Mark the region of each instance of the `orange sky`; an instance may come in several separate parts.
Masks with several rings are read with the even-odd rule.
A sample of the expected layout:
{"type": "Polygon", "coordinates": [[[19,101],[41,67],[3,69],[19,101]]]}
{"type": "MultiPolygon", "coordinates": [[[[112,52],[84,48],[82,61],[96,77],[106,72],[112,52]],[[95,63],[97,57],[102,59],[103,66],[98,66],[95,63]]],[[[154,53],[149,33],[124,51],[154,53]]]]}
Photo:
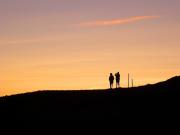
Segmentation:
{"type": "Polygon", "coordinates": [[[54,0],[53,1],[47,0],[44,3],[40,0],[25,3],[21,0],[3,0],[0,4],[0,16],[2,21],[0,25],[0,59],[1,63],[0,70],[0,95],[8,95],[27,92],[36,90],[53,89],[81,89],[108,88],[108,76],[110,72],[120,72],[122,77],[121,86],[127,87],[127,74],[130,73],[136,86],[145,84],[158,82],[180,74],[180,37],[179,39],[180,32],[179,1],[173,0],[171,4],[164,0],[157,0],[150,3],[145,0],[126,0],[128,1],[105,0],[103,4],[101,0],[84,1],[80,0],[76,2],[69,0],[68,2],[63,0],[58,1],[54,0]]]}

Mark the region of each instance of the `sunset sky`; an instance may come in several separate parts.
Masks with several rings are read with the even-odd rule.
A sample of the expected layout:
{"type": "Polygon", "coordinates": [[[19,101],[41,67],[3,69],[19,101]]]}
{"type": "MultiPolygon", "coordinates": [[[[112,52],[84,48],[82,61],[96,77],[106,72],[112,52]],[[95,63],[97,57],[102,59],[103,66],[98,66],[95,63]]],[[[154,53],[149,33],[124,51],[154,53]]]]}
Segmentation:
{"type": "Polygon", "coordinates": [[[121,86],[127,87],[127,75],[129,72],[134,81],[135,86],[153,83],[165,80],[176,75],[180,75],[180,0],[0,0],[0,91],[0,95],[8,95],[46,89],[57,90],[86,89],[109,88],[108,79],[109,73],[114,72],[121,72],[121,86]]]}

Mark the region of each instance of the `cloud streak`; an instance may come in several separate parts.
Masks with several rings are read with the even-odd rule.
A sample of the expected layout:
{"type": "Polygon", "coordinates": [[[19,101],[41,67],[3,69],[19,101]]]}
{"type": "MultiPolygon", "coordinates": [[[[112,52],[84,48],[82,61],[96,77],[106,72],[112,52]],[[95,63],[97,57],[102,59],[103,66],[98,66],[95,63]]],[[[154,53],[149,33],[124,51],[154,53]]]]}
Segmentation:
{"type": "Polygon", "coordinates": [[[155,19],[159,18],[161,16],[134,16],[136,17],[132,17],[121,19],[105,20],[100,20],[89,22],[84,22],[79,24],[80,26],[87,27],[92,27],[109,26],[120,25],[124,24],[133,23],[140,21],[146,20],[155,19]]]}

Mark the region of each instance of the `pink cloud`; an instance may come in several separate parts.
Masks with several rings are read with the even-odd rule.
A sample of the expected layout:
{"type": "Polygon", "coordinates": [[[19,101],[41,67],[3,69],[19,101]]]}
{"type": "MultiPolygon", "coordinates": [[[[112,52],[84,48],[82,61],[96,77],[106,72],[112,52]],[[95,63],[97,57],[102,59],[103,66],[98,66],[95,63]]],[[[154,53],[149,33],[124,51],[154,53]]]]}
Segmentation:
{"type": "Polygon", "coordinates": [[[89,22],[85,22],[78,24],[81,26],[87,27],[100,26],[107,26],[120,25],[130,23],[132,23],[144,20],[155,19],[161,17],[159,16],[136,16],[134,17],[133,17],[121,19],[105,20],[100,20],[89,22]]]}

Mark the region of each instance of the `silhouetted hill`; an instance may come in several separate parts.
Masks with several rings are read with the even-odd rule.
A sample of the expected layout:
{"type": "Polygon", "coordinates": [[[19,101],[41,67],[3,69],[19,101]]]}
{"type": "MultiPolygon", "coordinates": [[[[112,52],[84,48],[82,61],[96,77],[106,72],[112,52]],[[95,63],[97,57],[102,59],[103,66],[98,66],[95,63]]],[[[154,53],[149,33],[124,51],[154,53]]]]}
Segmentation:
{"type": "Polygon", "coordinates": [[[179,122],[179,118],[180,88],[180,76],[177,76],[166,81],[154,84],[131,88],[124,88],[109,90],[96,90],[74,91],[39,91],[35,92],[3,97],[0,98],[0,114],[3,118],[4,125],[9,126],[17,126],[18,123],[20,127],[27,129],[33,125],[35,130],[45,131],[48,129],[55,131],[60,131],[56,129],[62,130],[62,127],[71,128],[75,126],[81,127],[85,126],[89,130],[96,125],[99,130],[103,124],[103,131],[107,130],[109,126],[116,125],[118,127],[118,131],[124,131],[128,126],[130,130],[129,132],[144,131],[150,132],[154,131],[158,129],[159,132],[163,131],[171,131],[171,134],[175,133],[177,129],[175,122],[179,122]],[[84,125],[88,125],[87,127],[84,125]],[[160,124],[162,127],[161,129],[160,124]]]}

